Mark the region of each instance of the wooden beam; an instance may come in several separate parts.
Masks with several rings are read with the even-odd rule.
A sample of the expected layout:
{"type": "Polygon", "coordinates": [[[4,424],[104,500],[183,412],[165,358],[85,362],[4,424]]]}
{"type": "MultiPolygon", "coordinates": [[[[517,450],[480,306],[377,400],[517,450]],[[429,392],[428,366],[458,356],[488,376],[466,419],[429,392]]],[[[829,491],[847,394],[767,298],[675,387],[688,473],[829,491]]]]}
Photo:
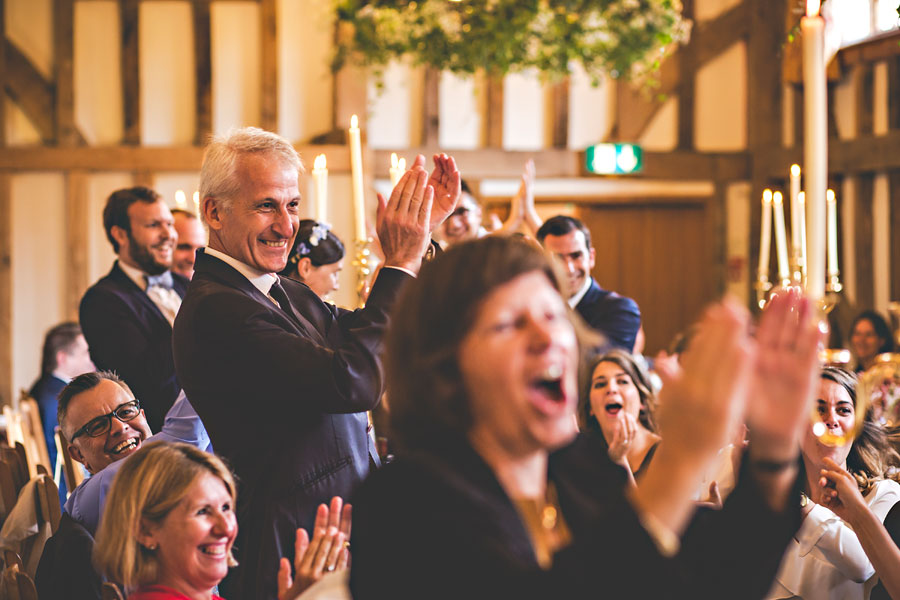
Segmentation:
{"type": "Polygon", "coordinates": [[[278,63],[277,10],[276,0],[261,0],[261,68],[261,128],[270,131],[277,131],[278,127],[278,63]]]}
{"type": "MultiPolygon", "coordinates": [[[[451,153],[456,160],[464,177],[468,179],[507,178],[517,178],[521,176],[522,166],[530,157],[535,160],[536,170],[539,177],[574,177],[591,176],[586,173],[584,152],[559,149],[548,149],[537,151],[516,151],[488,148],[474,150],[455,150],[451,153]]],[[[647,152],[643,154],[644,167],[642,173],[622,179],[660,179],[694,181],[701,180],[732,181],[749,179],[749,156],[745,153],[707,153],[675,151],[671,152],[647,152]]],[[[389,169],[391,152],[430,156],[441,149],[434,147],[419,147],[376,150],[374,167],[377,174],[386,178],[389,169]]]]}
{"type": "MultiPolygon", "coordinates": [[[[0,43],[0,147],[6,146],[6,95],[5,90],[7,89],[8,73],[6,51],[6,43],[0,43]]],[[[5,0],[0,5],[0,32],[5,32],[5,0]]]]}
{"type": "MultiPolygon", "coordinates": [[[[688,75],[682,71],[679,56],[684,48],[677,51],[663,63],[657,76],[660,84],[652,95],[645,89],[637,88],[625,81],[617,81],[617,94],[618,130],[615,137],[620,140],[629,141],[637,140],[669,95],[676,92],[679,84],[688,75]]],[[[692,33],[689,44],[693,55],[692,65],[697,68],[719,55],[735,42],[747,35],[749,31],[748,12],[748,3],[755,0],[746,0],[716,17],[697,26],[692,33]]]]}
{"type": "MultiPolygon", "coordinates": [[[[678,54],[679,68],[682,76],[677,89],[678,98],[677,147],[681,150],[692,150],[694,146],[694,132],[695,84],[697,68],[694,49],[691,44],[680,49],[678,54]]],[[[682,14],[685,19],[694,19],[694,0],[682,0],[682,14]]]]}
{"type": "MultiPolygon", "coordinates": [[[[162,147],[110,146],[106,147],[86,147],[68,148],[46,147],[21,147],[0,149],[0,170],[30,171],[68,170],[103,171],[195,172],[200,170],[204,148],[194,146],[162,147]]],[[[350,173],[349,152],[346,146],[336,145],[294,145],[308,163],[316,154],[325,153],[328,157],[328,169],[335,173],[350,173]]]]}
{"type": "Polygon", "coordinates": [[[11,267],[11,205],[10,174],[0,174],[0,404],[7,404],[12,402],[13,395],[12,382],[12,303],[13,297],[11,267]]]}
{"type": "Polygon", "coordinates": [[[552,85],[550,109],[551,113],[551,143],[553,148],[566,149],[568,145],[569,109],[570,91],[570,80],[568,78],[552,85]]]}
{"type": "Polygon", "coordinates": [[[897,100],[900,96],[900,55],[887,59],[888,71],[888,127],[892,130],[896,130],[900,129],[900,104],[897,100]]]}
{"type": "Polygon", "coordinates": [[[65,304],[67,318],[78,321],[78,309],[81,298],[90,284],[88,262],[89,243],[88,234],[90,217],[89,213],[88,176],[84,171],[69,171],[66,177],[66,196],[65,200],[66,222],[66,261],[65,304]]]}
{"type": "Polygon", "coordinates": [[[423,107],[422,106],[423,116],[422,136],[421,143],[424,146],[435,146],[439,145],[440,120],[440,106],[439,93],[440,79],[441,75],[440,71],[432,67],[425,67],[424,72],[423,107]]]}
{"type": "Polygon", "coordinates": [[[486,83],[485,143],[487,148],[502,148],[503,144],[503,116],[504,94],[504,82],[502,77],[488,76],[486,83]]]}
{"type": "Polygon", "coordinates": [[[55,88],[56,122],[55,137],[58,144],[64,146],[72,146],[77,145],[83,141],[75,126],[74,107],[74,87],[73,64],[74,40],[74,0],[54,0],[53,24],[54,30],[54,66],[56,77],[55,88]]]}
{"type": "MultiPolygon", "coordinates": [[[[840,140],[833,138],[829,140],[829,172],[837,174],[850,174],[862,172],[892,170],[900,167],[900,130],[892,130],[884,135],[868,135],[846,140],[840,140]]],[[[795,148],[776,148],[763,157],[767,177],[785,177],[786,166],[795,163],[802,164],[802,145],[795,148]]]]}
{"type": "Polygon", "coordinates": [[[841,49],[837,55],[842,69],[850,68],[856,64],[869,63],[900,56],[900,30],[895,29],[872,37],[864,41],[841,49]]]}
{"type": "Polygon", "coordinates": [[[123,100],[123,143],[131,145],[139,145],[141,134],[140,80],[139,73],[139,0],[121,0],[119,7],[121,43],[121,58],[120,63],[123,100]]]}
{"type": "Polygon", "coordinates": [[[192,6],[192,13],[194,44],[195,100],[195,108],[196,114],[194,143],[199,146],[205,145],[212,130],[211,64],[210,17],[210,5],[205,2],[194,2],[192,6]]]}
{"type": "Polygon", "coordinates": [[[135,186],[141,186],[152,189],[155,187],[155,177],[152,171],[140,169],[133,172],[132,177],[132,184],[135,186]]]}
{"type": "Polygon", "coordinates": [[[890,287],[891,299],[900,299],[900,235],[896,234],[900,231],[900,169],[896,169],[889,172],[889,206],[891,239],[890,242],[890,260],[891,280],[890,287]]]}
{"type": "Polygon", "coordinates": [[[782,84],[779,70],[772,67],[779,61],[784,37],[783,25],[786,8],[785,0],[745,0],[744,5],[749,5],[750,36],[748,42],[748,111],[747,115],[748,135],[748,146],[751,150],[764,151],[769,148],[780,147],[781,137],[781,108],[782,84]]]}
{"type": "Polygon", "coordinates": [[[873,131],[874,97],[874,70],[872,65],[868,63],[861,63],[856,67],[859,71],[856,105],[857,120],[857,127],[856,136],[862,136],[871,135],[873,131]]]}
{"type": "Polygon", "coordinates": [[[39,72],[30,61],[14,44],[5,38],[5,53],[6,57],[5,70],[6,77],[4,82],[6,91],[10,98],[18,104],[22,111],[37,129],[43,141],[47,143],[54,141],[54,92],[53,87],[39,72]]]}
{"type": "Polygon", "coordinates": [[[855,264],[856,270],[856,305],[862,309],[874,307],[874,281],[873,258],[874,253],[873,242],[873,211],[874,173],[861,173],[856,176],[855,183],[856,190],[855,197],[855,229],[854,234],[856,258],[855,264]]]}

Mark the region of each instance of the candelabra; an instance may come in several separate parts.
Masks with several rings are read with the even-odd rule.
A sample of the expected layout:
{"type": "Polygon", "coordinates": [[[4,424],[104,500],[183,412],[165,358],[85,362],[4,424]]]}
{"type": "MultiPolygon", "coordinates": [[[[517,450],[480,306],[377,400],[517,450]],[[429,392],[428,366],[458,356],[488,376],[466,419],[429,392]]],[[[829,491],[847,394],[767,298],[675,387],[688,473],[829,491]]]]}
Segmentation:
{"type": "Polygon", "coordinates": [[[364,307],[370,290],[371,260],[371,252],[370,247],[371,239],[357,239],[355,243],[356,249],[356,256],[352,264],[356,268],[357,274],[357,282],[358,308],[364,307]]]}

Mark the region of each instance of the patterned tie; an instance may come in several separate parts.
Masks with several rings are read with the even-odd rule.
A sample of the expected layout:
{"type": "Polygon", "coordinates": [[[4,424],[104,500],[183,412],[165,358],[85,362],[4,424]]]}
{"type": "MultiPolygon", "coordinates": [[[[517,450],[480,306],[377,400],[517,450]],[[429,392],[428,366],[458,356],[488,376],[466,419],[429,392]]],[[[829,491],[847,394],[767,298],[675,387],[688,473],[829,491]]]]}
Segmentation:
{"type": "Polygon", "coordinates": [[[153,287],[160,287],[172,290],[174,284],[172,275],[170,271],[166,271],[159,275],[146,275],[146,277],[148,288],[153,287]]]}
{"type": "Polygon", "coordinates": [[[181,304],[181,298],[173,288],[173,278],[171,272],[167,271],[159,275],[144,275],[147,282],[146,294],[157,307],[169,323],[173,325],[176,316],[181,304]]]}

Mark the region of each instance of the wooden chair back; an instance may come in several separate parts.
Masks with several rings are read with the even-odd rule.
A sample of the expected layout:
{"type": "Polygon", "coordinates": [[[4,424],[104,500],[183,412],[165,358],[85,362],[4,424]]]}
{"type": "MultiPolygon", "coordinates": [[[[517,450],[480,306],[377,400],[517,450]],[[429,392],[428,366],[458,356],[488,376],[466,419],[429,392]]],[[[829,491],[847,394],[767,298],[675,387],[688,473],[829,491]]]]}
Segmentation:
{"type": "Polygon", "coordinates": [[[39,478],[37,482],[37,486],[36,501],[38,518],[50,524],[52,534],[56,533],[58,529],[61,516],[61,511],[58,488],[52,478],[46,475],[39,478]]]}
{"type": "Polygon", "coordinates": [[[111,582],[104,582],[101,589],[102,595],[102,600],[124,600],[124,596],[118,585],[111,582]]]}
{"type": "Polygon", "coordinates": [[[57,448],[57,455],[62,461],[62,469],[64,478],[66,483],[67,493],[70,494],[85,478],[81,464],[74,460],[68,452],[68,445],[59,427],[56,427],[55,436],[57,448]]]}
{"type": "Polygon", "coordinates": [[[11,549],[3,549],[2,551],[3,567],[4,569],[16,565],[20,570],[24,571],[24,566],[20,557],[17,552],[11,549]]]}
{"type": "Polygon", "coordinates": [[[2,588],[3,596],[11,600],[38,600],[35,584],[29,575],[23,571],[18,566],[14,565],[3,570],[2,577],[2,588]]]}
{"type": "Polygon", "coordinates": [[[7,516],[15,505],[21,485],[17,487],[14,477],[12,469],[7,462],[0,460],[0,524],[5,521],[7,516]]]}
{"type": "Polygon", "coordinates": [[[43,465],[46,471],[52,473],[55,466],[51,464],[41,421],[38,403],[23,389],[18,406],[19,420],[19,430],[20,440],[25,449],[31,469],[30,476],[36,475],[38,465],[43,465]]]}

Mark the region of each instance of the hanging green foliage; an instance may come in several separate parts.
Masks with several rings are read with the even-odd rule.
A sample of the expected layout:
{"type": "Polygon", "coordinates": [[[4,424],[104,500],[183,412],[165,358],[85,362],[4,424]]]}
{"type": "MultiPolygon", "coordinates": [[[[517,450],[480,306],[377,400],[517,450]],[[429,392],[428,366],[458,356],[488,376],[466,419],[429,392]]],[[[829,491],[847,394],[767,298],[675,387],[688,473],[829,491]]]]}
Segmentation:
{"type": "Polygon", "coordinates": [[[482,69],[494,77],[534,67],[549,79],[566,76],[572,63],[580,63],[595,82],[603,75],[615,77],[639,77],[655,70],[666,53],[689,37],[690,23],[682,18],[680,0],[337,0],[337,16],[340,34],[333,67],[336,71],[347,62],[369,66],[382,67],[392,60],[404,58],[417,65],[425,65],[459,74],[471,74],[482,69]]]}

